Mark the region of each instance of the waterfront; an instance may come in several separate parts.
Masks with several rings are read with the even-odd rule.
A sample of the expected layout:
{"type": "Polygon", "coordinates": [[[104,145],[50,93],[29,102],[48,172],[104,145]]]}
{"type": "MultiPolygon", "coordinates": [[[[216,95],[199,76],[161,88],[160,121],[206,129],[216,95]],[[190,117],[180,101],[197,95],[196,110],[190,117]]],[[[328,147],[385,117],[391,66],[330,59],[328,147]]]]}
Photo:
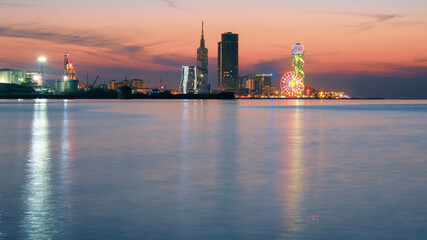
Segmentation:
{"type": "Polygon", "coordinates": [[[0,239],[311,239],[424,239],[427,234],[427,190],[427,137],[427,100],[136,100],[126,101],[42,100],[14,101],[0,101],[0,239]]]}

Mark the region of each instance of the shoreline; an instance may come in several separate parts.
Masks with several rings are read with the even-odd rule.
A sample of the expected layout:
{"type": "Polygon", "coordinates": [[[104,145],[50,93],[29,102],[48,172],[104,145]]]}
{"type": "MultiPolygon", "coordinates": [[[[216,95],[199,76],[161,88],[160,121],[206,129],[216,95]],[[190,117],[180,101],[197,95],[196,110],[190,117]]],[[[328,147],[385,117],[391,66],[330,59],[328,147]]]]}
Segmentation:
{"type": "Polygon", "coordinates": [[[293,98],[278,98],[274,97],[254,98],[240,98],[236,97],[232,94],[228,93],[208,94],[203,95],[201,94],[179,94],[175,95],[169,94],[161,94],[149,95],[142,95],[138,94],[125,98],[121,98],[117,95],[113,96],[96,96],[80,94],[0,94],[0,100],[14,100],[22,99],[26,100],[39,99],[44,99],[59,100],[66,99],[73,100],[71,99],[92,100],[112,100],[116,99],[121,100],[129,100],[152,99],[168,99],[175,100],[173,99],[194,100],[210,100],[208,99],[217,100],[295,100],[299,99],[304,100],[371,100],[388,100],[386,99],[395,100],[424,100],[422,99],[398,98],[363,97],[337,98],[313,98],[309,97],[293,98]]]}

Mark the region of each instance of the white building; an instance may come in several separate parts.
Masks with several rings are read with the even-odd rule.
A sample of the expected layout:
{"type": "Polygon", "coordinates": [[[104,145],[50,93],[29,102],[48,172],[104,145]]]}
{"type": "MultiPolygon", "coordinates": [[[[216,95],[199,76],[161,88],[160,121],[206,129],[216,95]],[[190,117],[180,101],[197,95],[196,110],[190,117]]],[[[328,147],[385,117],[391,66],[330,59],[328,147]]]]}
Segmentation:
{"type": "Polygon", "coordinates": [[[182,69],[181,80],[180,84],[179,89],[183,94],[194,93],[198,93],[197,84],[197,74],[196,67],[194,66],[183,66],[182,69]]]}
{"type": "Polygon", "coordinates": [[[26,72],[22,70],[8,69],[0,69],[0,83],[19,84],[20,84],[26,75],[26,72]]]}

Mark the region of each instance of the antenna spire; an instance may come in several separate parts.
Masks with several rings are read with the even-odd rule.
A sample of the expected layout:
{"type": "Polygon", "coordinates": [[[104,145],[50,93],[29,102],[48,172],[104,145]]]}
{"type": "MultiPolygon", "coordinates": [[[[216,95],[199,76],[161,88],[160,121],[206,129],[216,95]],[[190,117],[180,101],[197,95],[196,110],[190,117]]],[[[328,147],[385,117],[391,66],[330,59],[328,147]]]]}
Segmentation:
{"type": "Polygon", "coordinates": [[[202,34],[204,34],[204,22],[202,20],[202,34]]]}

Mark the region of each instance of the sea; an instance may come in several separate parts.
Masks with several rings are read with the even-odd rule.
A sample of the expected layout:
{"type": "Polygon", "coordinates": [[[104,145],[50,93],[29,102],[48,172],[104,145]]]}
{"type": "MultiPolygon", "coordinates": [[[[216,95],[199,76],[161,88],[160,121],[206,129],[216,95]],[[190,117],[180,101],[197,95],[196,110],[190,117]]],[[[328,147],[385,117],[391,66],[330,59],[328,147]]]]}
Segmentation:
{"type": "Polygon", "coordinates": [[[0,100],[0,239],[246,239],[427,239],[427,100],[333,100],[299,99],[217,100],[0,100]]]}

